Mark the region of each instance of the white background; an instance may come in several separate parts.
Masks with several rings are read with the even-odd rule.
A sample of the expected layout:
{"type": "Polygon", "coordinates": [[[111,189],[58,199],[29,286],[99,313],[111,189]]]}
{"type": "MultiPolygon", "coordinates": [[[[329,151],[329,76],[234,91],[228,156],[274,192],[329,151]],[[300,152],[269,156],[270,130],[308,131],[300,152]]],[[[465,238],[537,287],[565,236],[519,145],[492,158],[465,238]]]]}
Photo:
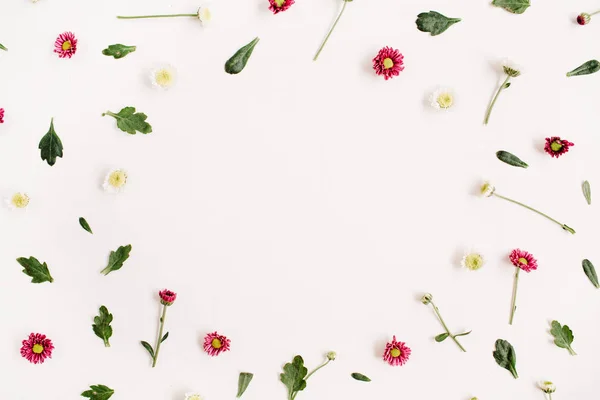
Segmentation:
{"type": "Polygon", "coordinates": [[[543,399],[535,383],[546,378],[558,384],[555,400],[589,397],[597,393],[600,294],[582,273],[581,260],[586,257],[600,265],[596,205],[586,205],[580,188],[583,179],[600,188],[598,149],[598,75],[566,79],[565,72],[598,55],[599,19],[582,28],[573,21],[580,11],[594,11],[597,1],[537,1],[522,15],[513,15],[484,1],[397,0],[353,1],[318,62],[311,59],[342,5],[341,0],[301,0],[286,12],[273,17],[265,0],[220,0],[213,3],[214,23],[206,30],[194,19],[119,21],[116,14],[195,13],[196,1],[110,0],[99,2],[67,0],[13,0],[0,3],[0,40],[10,51],[0,54],[0,106],[6,109],[5,124],[0,125],[0,196],[26,191],[32,199],[27,212],[0,211],[0,358],[2,399],[74,399],[91,384],[103,383],[117,390],[114,399],[179,400],[188,391],[199,391],[209,400],[234,398],[240,370],[256,374],[244,400],[286,399],[286,391],[278,376],[284,363],[301,353],[310,369],[320,363],[328,350],[337,350],[339,358],[312,378],[298,399],[425,399],[468,400],[543,399]],[[159,310],[157,291],[166,287],[179,293],[167,316],[168,337],[155,370],[139,340],[154,341],[159,310]],[[507,255],[516,246],[532,252],[539,259],[539,271],[521,275],[515,326],[507,325],[514,270],[507,255]],[[493,179],[500,193],[536,206],[578,231],[573,237],[542,217],[498,199],[480,199],[473,195],[482,179],[493,179]],[[468,352],[462,354],[452,342],[435,343],[432,338],[442,330],[432,311],[417,300],[425,292],[432,292],[452,330],[473,329],[462,341],[468,352]],[[131,136],[116,129],[114,119],[100,115],[130,105],[147,114],[154,133],[131,136]],[[31,365],[18,354],[21,343],[31,331],[48,334],[57,348],[44,365],[31,365]],[[389,82],[373,73],[370,60],[387,44],[404,53],[406,70],[389,82]],[[481,125],[487,104],[503,78],[497,63],[508,55],[525,70],[501,96],[487,128],[481,125]],[[436,38],[418,31],[414,22],[418,13],[432,9],[464,20],[436,38]],[[40,159],[38,144],[53,118],[65,152],[52,169],[40,159]],[[497,366],[491,354],[497,338],[509,339],[517,351],[519,379],[497,366]],[[223,72],[224,61],[255,36],[262,37],[245,71],[234,77],[223,72]],[[49,264],[55,283],[31,284],[14,259],[33,256],[49,264]],[[405,367],[390,367],[380,359],[385,344],[394,334],[414,351],[405,367]],[[158,91],[149,86],[148,69],[167,62],[178,70],[178,82],[170,91],[158,91]],[[570,326],[575,334],[576,358],[553,345],[548,326],[552,318],[570,326]],[[103,303],[115,316],[110,350],[91,331],[92,318],[103,303]],[[456,106],[448,113],[434,112],[425,100],[437,85],[446,85],[456,90],[456,106]],[[203,335],[216,330],[232,339],[232,351],[213,359],[200,349],[203,335]],[[117,166],[130,172],[126,193],[106,195],[100,187],[107,171],[117,166]],[[80,41],[73,59],[60,59],[52,52],[56,35],[72,30],[80,41]],[[557,160],[543,153],[543,139],[554,134],[575,142],[571,152],[557,160]],[[102,277],[110,250],[132,243],[132,255],[121,270],[102,277]],[[484,253],[489,263],[479,272],[464,271],[458,264],[464,250],[472,247],[484,253]],[[139,46],[137,51],[120,60],[103,56],[100,51],[115,42],[139,46]],[[509,150],[531,165],[525,171],[497,161],[496,150],[509,150]],[[359,371],[373,378],[369,385],[350,379],[350,373],[359,371]],[[78,217],[85,216],[95,232],[92,237],[78,226],[78,217]]]}

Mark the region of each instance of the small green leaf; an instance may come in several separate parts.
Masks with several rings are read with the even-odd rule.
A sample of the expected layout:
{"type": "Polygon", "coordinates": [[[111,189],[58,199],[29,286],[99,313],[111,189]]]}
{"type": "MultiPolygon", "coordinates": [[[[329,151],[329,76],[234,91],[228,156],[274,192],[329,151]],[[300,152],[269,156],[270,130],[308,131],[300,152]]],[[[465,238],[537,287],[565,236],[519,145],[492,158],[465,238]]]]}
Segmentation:
{"type": "Polygon", "coordinates": [[[83,229],[90,233],[91,234],[93,234],[93,232],[85,218],[81,217],[79,219],[79,223],[83,229]]]}
{"type": "Polygon", "coordinates": [[[516,156],[508,152],[504,151],[501,150],[496,153],[497,158],[501,161],[510,165],[523,168],[527,168],[528,164],[524,162],[516,156]]]}
{"type": "Polygon", "coordinates": [[[141,341],[142,346],[146,349],[153,359],[154,359],[155,355],[154,351],[152,347],[149,343],[145,341],[141,341]]]}
{"type": "Polygon", "coordinates": [[[160,342],[162,343],[163,342],[168,338],[169,334],[169,332],[167,332],[162,338],[160,342]]]}
{"type": "Polygon", "coordinates": [[[525,12],[528,7],[530,7],[530,0],[493,0],[492,3],[495,6],[503,8],[508,11],[515,14],[521,14],[525,12]]]}
{"type": "Polygon", "coordinates": [[[300,356],[295,356],[292,363],[286,363],[283,368],[284,372],[280,374],[280,379],[288,389],[288,396],[290,399],[293,394],[306,388],[306,381],[305,379],[308,373],[308,371],[304,364],[303,358],[300,356]]]}
{"type": "Polygon", "coordinates": [[[461,21],[461,18],[449,18],[435,11],[430,11],[429,13],[425,12],[419,14],[416,23],[418,29],[423,32],[430,32],[432,37],[440,34],[446,31],[452,25],[461,21]]]}
{"type": "Polygon", "coordinates": [[[495,343],[495,350],[493,353],[494,358],[499,366],[506,369],[510,371],[514,378],[517,379],[518,377],[516,366],[516,353],[514,349],[511,344],[507,341],[502,339],[498,339],[495,343]]]}
{"type": "Polygon", "coordinates": [[[472,331],[467,331],[469,332],[466,332],[454,335],[454,337],[457,337],[469,335],[472,331]]]}
{"type": "Polygon", "coordinates": [[[1,44],[0,45],[0,50],[8,51],[8,49],[4,46],[1,44]]]}
{"type": "Polygon", "coordinates": [[[237,74],[241,72],[245,67],[256,45],[256,44],[261,40],[257,37],[249,43],[238,50],[225,64],[225,71],[230,74],[237,74]]]}
{"type": "Polygon", "coordinates": [[[600,62],[596,60],[590,60],[578,67],[571,71],[567,73],[567,77],[585,75],[592,74],[599,71],[600,69],[600,62]]]}
{"type": "Polygon", "coordinates": [[[24,268],[22,272],[32,278],[31,282],[34,283],[50,282],[51,283],[54,281],[45,262],[42,265],[35,257],[25,258],[22,257],[17,259],[17,262],[24,268]]]}
{"type": "Polygon", "coordinates": [[[90,388],[91,390],[84,391],[81,395],[82,397],[86,397],[92,400],[107,400],[114,394],[114,390],[104,385],[91,385],[90,388]]]}
{"type": "Polygon", "coordinates": [[[436,336],[435,337],[435,341],[438,342],[442,342],[449,337],[449,334],[447,333],[443,333],[436,336]]]}
{"type": "Polygon", "coordinates": [[[96,335],[104,341],[105,347],[110,347],[109,339],[112,335],[113,331],[110,325],[113,320],[113,315],[109,313],[108,309],[104,306],[99,307],[99,315],[94,318],[93,330],[96,335]]]}
{"type": "Polygon", "coordinates": [[[146,122],[147,115],[143,113],[136,113],[135,107],[126,107],[116,114],[109,111],[102,114],[102,116],[108,115],[114,117],[117,121],[117,127],[123,131],[133,135],[138,131],[144,134],[152,133],[152,128],[150,124],[146,122]]]}
{"type": "Polygon", "coordinates": [[[351,376],[356,380],[366,382],[371,382],[371,379],[364,375],[360,373],[352,373],[351,376]]]}
{"type": "Polygon", "coordinates": [[[562,326],[558,321],[554,320],[551,324],[551,328],[550,332],[555,338],[554,342],[558,347],[567,349],[571,355],[577,355],[572,348],[571,345],[574,339],[573,333],[567,325],[562,326]]]}
{"type": "Polygon", "coordinates": [[[136,51],[136,46],[129,46],[121,44],[112,44],[114,45],[109,45],[107,49],[102,50],[102,54],[106,56],[111,56],[115,58],[115,59],[119,59],[124,57],[130,53],[136,51]]]}
{"type": "Polygon", "coordinates": [[[506,82],[508,83],[504,84],[503,88],[506,89],[510,87],[511,85],[511,83],[510,82],[506,82]]]}
{"type": "Polygon", "coordinates": [[[126,246],[121,246],[115,251],[111,251],[107,267],[100,272],[106,275],[110,273],[110,272],[118,270],[122,267],[124,262],[129,258],[130,252],[132,248],[131,244],[126,246]]]}
{"type": "Polygon", "coordinates": [[[591,188],[589,183],[587,180],[583,182],[582,188],[584,196],[589,206],[590,204],[591,206],[591,188]]]}
{"type": "Polygon", "coordinates": [[[61,141],[58,135],[56,134],[53,123],[53,119],[52,117],[49,130],[43,137],[40,142],[38,147],[41,151],[41,159],[47,162],[49,166],[53,166],[56,162],[56,157],[63,157],[63,146],[61,141]]]}
{"type": "Polygon", "coordinates": [[[239,374],[238,385],[238,391],[236,397],[239,398],[241,397],[248,387],[253,378],[253,373],[243,372],[239,374]]]}
{"type": "Polygon", "coordinates": [[[582,262],[584,272],[591,282],[596,288],[600,288],[600,284],[598,278],[595,268],[589,260],[585,259],[582,262]]]}

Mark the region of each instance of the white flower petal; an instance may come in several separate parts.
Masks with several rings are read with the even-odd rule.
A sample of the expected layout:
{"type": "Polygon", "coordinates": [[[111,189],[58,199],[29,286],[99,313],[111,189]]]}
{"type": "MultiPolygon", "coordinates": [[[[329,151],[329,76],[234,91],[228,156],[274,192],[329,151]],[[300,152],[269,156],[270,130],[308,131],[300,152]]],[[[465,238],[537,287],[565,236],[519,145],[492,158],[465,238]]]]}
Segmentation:
{"type": "Polygon", "coordinates": [[[198,18],[202,24],[203,26],[207,26],[210,22],[212,19],[212,13],[210,8],[208,5],[204,5],[198,8],[198,18]]]}

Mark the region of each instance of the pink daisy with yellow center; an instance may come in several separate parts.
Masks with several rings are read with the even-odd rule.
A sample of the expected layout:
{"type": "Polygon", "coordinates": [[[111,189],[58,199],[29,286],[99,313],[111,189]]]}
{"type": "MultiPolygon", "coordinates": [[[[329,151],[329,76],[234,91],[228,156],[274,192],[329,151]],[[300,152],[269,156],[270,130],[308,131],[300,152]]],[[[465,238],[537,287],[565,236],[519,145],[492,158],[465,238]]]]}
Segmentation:
{"type": "Polygon", "coordinates": [[[385,361],[392,366],[401,366],[405,364],[408,360],[411,353],[411,349],[404,344],[406,343],[397,341],[395,336],[393,336],[393,340],[387,343],[383,356],[384,361],[385,361]]]}
{"type": "Polygon", "coordinates": [[[522,250],[518,249],[514,249],[509,256],[510,260],[515,267],[517,267],[526,272],[530,272],[537,269],[537,261],[532,254],[522,250]]]}
{"type": "Polygon", "coordinates": [[[77,40],[72,32],[66,32],[59,35],[55,42],[55,47],[54,52],[58,54],[60,58],[70,58],[76,53],[77,49],[77,40]]]}
{"type": "Polygon", "coordinates": [[[404,70],[403,55],[397,50],[386,46],[380,50],[377,56],[373,60],[373,68],[377,75],[383,75],[386,80],[398,76],[400,72],[404,70]]]}
{"type": "Polygon", "coordinates": [[[45,335],[37,333],[31,333],[28,339],[23,340],[21,349],[20,350],[21,355],[30,362],[36,364],[42,364],[46,358],[51,358],[54,347],[50,339],[46,338],[45,335]]]}
{"type": "Polygon", "coordinates": [[[295,2],[295,0],[269,0],[270,5],[269,8],[274,14],[277,14],[281,12],[285,11],[291,7],[295,2]]]}
{"type": "Polygon", "coordinates": [[[214,332],[206,335],[204,339],[204,351],[210,356],[217,356],[222,353],[230,350],[230,340],[226,337],[217,333],[218,332],[214,332]]]}
{"type": "Polygon", "coordinates": [[[551,137],[545,139],[546,141],[544,149],[551,157],[555,157],[557,158],[564,154],[568,152],[570,147],[575,144],[566,140],[563,140],[559,137],[551,137]]]}
{"type": "Polygon", "coordinates": [[[2,108],[0,108],[0,123],[4,123],[4,109],[2,108]]]}

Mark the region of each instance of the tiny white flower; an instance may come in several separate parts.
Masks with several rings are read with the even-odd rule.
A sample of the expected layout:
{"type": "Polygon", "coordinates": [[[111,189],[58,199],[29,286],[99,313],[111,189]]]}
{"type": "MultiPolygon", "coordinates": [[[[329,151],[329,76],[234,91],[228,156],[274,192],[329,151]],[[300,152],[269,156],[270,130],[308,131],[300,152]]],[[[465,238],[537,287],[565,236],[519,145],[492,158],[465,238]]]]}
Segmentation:
{"type": "Polygon", "coordinates": [[[522,67],[508,59],[504,59],[502,63],[502,68],[505,73],[511,77],[518,77],[522,72],[522,67]]]}
{"type": "Polygon", "coordinates": [[[430,103],[433,108],[440,110],[448,110],[453,106],[454,102],[454,96],[453,92],[449,89],[445,88],[439,88],[433,92],[430,97],[430,103]]]}
{"type": "Polygon", "coordinates": [[[152,70],[150,76],[151,82],[153,86],[158,88],[167,89],[171,87],[175,84],[177,73],[176,69],[169,65],[164,65],[152,70]]]}
{"type": "Polygon", "coordinates": [[[203,400],[199,393],[186,393],[185,396],[185,400],[203,400]]]}
{"type": "Polygon", "coordinates": [[[550,394],[555,392],[556,391],[556,387],[552,382],[548,381],[544,381],[540,383],[540,389],[545,393],[550,394]]]}
{"type": "Polygon", "coordinates": [[[117,169],[109,172],[106,177],[104,181],[103,186],[104,190],[111,193],[117,193],[123,190],[127,182],[127,172],[121,169],[117,169]]]}
{"type": "Polygon", "coordinates": [[[198,8],[197,16],[203,26],[206,26],[210,22],[212,18],[212,14],[209,7],[205,5],[198,8]]]}
{"type": "Polygon", "coordinates": [[[479,269],[485,265],[485,259],[481,253],[471,251],[466,253],[461,260],[461,266],[470,270],[474,271],[479,269]]]}
{"type": "Polygon", "coordinates": [[[495,191],[495,188],[493,184],[489,182],[486,182],[481,186],[480,191],[481,196],[485,197],[489,197],[492,196],[495,191]]]}
{"type": "Polygon", "coordinates": [[[10,198],[6,199],[6,203],[9,208],[9,209],[13,210],[20,209],[26,209],[29,204],[30,200],[30,199],[28,195],[24,193],[16,192],[18,193],[13,194],[10,198]]]}

